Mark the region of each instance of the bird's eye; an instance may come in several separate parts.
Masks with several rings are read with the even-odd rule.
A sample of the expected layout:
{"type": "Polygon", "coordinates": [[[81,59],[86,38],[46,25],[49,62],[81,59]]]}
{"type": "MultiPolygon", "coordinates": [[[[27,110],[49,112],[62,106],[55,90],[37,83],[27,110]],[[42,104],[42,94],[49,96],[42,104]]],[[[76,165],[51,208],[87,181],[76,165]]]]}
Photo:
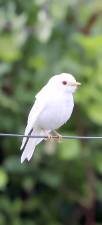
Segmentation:
{"type": "Polygon", "coordinates": [[[67,85],[67,81],[63,81],[62,83],[63,85],[67,85]]]}

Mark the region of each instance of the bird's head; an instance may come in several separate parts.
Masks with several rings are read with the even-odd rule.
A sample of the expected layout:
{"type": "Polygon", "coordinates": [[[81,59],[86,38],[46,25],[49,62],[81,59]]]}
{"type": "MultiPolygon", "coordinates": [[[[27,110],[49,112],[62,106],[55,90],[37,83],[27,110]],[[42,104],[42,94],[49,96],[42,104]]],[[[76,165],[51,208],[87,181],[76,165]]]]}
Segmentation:
{"type": "Polygon", "coordinates": [[[62,74],[56,75],[51,78],[48,83],[49,84],[53,87],[52,90],[53,92],[53,88],[55,88],[64,92],[69,93],[74,93],[76,91],[77,87],[81,85],[81,83],[77,82],[74,77],[75,76],[70,75],[72,74],[63,73],[62,74]]]}

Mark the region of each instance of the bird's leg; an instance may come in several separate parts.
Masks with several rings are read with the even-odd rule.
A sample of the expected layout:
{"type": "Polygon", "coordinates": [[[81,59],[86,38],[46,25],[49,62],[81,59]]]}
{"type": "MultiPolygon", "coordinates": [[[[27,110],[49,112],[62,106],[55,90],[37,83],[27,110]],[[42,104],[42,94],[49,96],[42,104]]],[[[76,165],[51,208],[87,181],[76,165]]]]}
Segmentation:
{"type": "Polygon", "coordinates": [[[45,133],[47,137],[47,140],[45,137],[45,140],[50,141],[54,138],[51,136],[53,135],[49,134],[46,130],[45,133]]]}
{"type": "Polygon", "coordinates": [[[59,142],[63,141],[62,140],[62,135],[60,135],[55,129],[53,132],[56,136],[56,138],[53,138],[59,142]]]}
{"type": "MultiPolygon", "coordinates": [[[[63,141],[62,140],[62,135],[60,135],[57,131],[53,130],[55,131],[51,131],[56,135],[55,139],[51,134],[49,134],[46,130],[45,133],[47,137],[47,140],[50,141],[54,139],[55,140],[59,142],[63,141]]],[[[46,141],[46,138],[45,139],[46,141]]]]}

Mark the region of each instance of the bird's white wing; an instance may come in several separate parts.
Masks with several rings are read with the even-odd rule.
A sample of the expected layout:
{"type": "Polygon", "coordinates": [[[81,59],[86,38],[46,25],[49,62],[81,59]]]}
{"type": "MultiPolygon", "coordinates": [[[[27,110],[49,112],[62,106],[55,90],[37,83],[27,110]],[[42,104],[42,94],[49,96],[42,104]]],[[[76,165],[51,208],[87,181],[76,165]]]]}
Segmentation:
{"type": "MultiPolygon", "coordinates": [[[[25,133],[23,134],[28,135],[32,134],[31,133],[31,129],[32,130],[37,119],[39,115],[42,111],[46,105],[46,101],[47,95],[45,95],[46,90],[45,86],[36,96],[36,100],[32,108],[31,109],[31,110],[28,116],[27,127],[26,125],[25,133]]],[[[22,144],[20,149],[22,150],[27,140],[26,136],[25,138],[24,136],[22,143],[22,144]]]]}
{"type": "MultiPolygon", "coordinates": [[[[40,135],[44,136],[45,134],[45,132],[40,128],[36,127],[36,122],[40,114],[44,109],[46,107],[48,96],[46,93],[46,87],[45,87],[37,94],[35,103],[32,108],[30,112],[28,117],[27,126],[25,130],[25,135],[40,135]]],[[[34,138],[24,137],[22,142],[21,149],[22,151],[23,149],[23,152],[21,158],[21,164],[26,158],[28,161],[30,160],[32,156],[36,145],[42,141],[44,139],[42,138],[34,138]]]]}
{"type": "Polygon", "coordinates": [[[36,97],[35,95],[36,100],[32,108],[31,109],[30,114],[29,112],[27,124],[28,124],[31,130],[32,127],[32,122],[34,125],[38,116],[42,111],[45,106],[47,98],[47,85],[46,85],[37,93],[36,97]]]}

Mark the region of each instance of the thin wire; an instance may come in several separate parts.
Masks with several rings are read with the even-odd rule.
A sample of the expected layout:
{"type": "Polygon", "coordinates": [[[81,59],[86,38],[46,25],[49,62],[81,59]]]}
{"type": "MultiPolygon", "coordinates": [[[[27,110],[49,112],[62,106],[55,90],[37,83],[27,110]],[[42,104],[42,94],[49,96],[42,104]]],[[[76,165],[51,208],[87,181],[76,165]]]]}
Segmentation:
{"type": "MultiPolygon", "coordinates": [[[[21,137],[36,138],[42,138],[46,139],[49,137],[47,136],[33,135],[27,135],[12,133],[0,133],[0,137],[21,137]]],[[[62,136],[63,139],[102,139],[102,136],[62,136]]],[[[59,137],[57,136],[52,136],[53,139],[57,139],[59,137]]]]}

